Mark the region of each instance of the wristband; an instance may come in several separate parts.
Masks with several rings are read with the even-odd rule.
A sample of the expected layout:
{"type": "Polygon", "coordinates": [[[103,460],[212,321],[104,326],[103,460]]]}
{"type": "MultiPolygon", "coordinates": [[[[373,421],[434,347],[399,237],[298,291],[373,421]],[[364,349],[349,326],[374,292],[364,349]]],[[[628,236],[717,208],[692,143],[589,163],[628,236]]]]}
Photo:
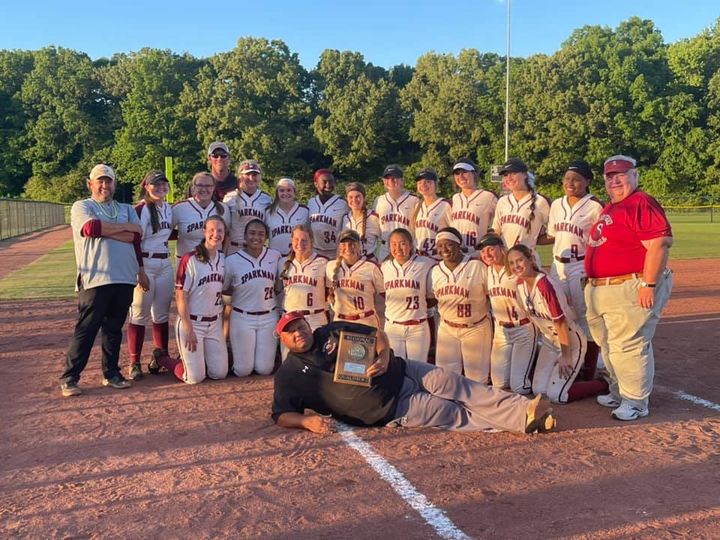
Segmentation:
{"type": "Polygon", "coordinates": [[[654,288],[656,287],[656,283],[648,283],[642,280],[641,279],[640,285],[641,287],[654,288]]]}

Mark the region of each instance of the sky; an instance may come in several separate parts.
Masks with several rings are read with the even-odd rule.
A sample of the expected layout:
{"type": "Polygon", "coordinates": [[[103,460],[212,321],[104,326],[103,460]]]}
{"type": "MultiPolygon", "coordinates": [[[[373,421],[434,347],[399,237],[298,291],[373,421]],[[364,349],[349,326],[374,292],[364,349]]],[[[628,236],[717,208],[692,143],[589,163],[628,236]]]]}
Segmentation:
{"type": "MultiPolygon", "coordinates": [[[[428,51],[456,54],[465,47],[504,55],[506,50],[507,0],[228,0],[216,3],[181,0],[93,0],[27,0],[23,2],[3,0],[0,6],[0,49],[34,50],[51,44],[84,52],[94,59],[151,47],[202,57],[233,49],[239,37],[249,36],[283,40],[307,69],[315,67],[324,49],[348,50],[362,53],[367,61],[387,68],[400,64],[415,65],[417,58],[428,51]]],[[[633,15],[652,20],[660,30],[666,43],[692,37],[713,26],[720,15],[720,1],[710,0],[511,0],[512,56],[527,57],[537,53],[553,54],[574,30],[586,25],[601,25],[613,28],[633,15]]]]}

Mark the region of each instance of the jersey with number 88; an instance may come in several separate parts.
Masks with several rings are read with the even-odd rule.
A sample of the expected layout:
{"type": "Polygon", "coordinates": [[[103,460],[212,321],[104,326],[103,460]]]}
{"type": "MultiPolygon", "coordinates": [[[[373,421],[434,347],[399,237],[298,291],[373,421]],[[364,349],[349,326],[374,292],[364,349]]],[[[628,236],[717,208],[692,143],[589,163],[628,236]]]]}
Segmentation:
{"type": "Polygon", "coordinates": [[[466,256],[463,261],[452,271],[442,262],[435,266],[432,271],[432,286],[434,294],[438,301],[438,309],[442,319],[453,323],[470,325],[482,320],[488,313],[488,306],[486,286],[487,280],[487,267],[480,261],[466,256]]]}

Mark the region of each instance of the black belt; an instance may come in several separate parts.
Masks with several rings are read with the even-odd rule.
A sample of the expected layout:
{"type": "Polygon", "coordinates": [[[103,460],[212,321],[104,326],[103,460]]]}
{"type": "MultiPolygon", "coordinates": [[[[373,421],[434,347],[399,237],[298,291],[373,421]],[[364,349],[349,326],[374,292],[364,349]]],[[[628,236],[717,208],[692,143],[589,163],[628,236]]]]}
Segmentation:
{"type": "Polygon", "coordinates": [[[240,313],[245,314],[256,316],[268,314],[275,310],[275,307],[271,310],[261,311],[245,311],[235,307],[232,307],[233,310],[240,313]]]}
{"type": "Polygon", "coordinates": [[[573,257],[560,257],[556,256],[554,257],[556,261],[563,263],[570,263],[576,261],[581,261],[585,259],[585,258],[584,254],[583,256],[573,257]]]}
{"type": "Polygon", "coordinates": [[[157,253],[141,252],[141,254],[143,258],[156,259],[166,259],[170,256],[169,255],[168,253],[157,253]]]}
{"type": "Polygon", "coordinates": [[[213,322],[217,320],[218,319],[218,315],[213,316],[209,317],[193,315],[190,315],[190,319],[194,321],[205,322],[213,322]]]}
{"type": "Polygon", "coordinates": [[[512,328],[522,326],[527,324],[530,323],[530,319],[526,318],[520,320],[516,323],[503,321],[497,321],[497,324],[502,327],[507,328],[512,328]]]}
{"type": "Polygon", "coordinates": [[[313,310],[300,310],[298,311],[304,315],[312,315],[320,313],[325,311],[324,307],[319,309],[313,310]]]}

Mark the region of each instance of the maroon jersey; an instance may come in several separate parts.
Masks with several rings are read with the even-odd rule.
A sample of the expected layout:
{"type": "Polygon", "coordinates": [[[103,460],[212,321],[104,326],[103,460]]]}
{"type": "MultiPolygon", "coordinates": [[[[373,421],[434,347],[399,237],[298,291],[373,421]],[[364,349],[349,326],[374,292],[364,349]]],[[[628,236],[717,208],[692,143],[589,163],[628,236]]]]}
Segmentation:
{"type": "Polygon", "coordinates": [[[672,236],[671,227],[661,206],[654,198],[641,191],[636,191],[619,203],[609,203],[603,210],[597,222],[591,227],[586,254],[585,265],[588,278],[598,278],[616,276],[632,273],[642,273],[644,265],[646,250],[641,242],[657,238],[672,236]]]}

